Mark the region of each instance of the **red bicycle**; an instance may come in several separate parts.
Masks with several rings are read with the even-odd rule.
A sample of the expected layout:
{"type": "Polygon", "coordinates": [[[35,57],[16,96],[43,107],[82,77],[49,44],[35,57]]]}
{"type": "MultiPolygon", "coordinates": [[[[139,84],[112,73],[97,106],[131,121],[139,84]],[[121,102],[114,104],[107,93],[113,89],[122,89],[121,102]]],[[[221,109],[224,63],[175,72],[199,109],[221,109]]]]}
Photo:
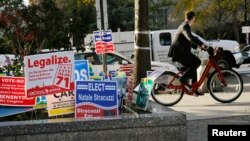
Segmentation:
{"type": "Polygon", "coordinates": [[[206,78],[208,78],[207,87],[212,97],[216,100],[223,103],[229,103],[235,101],[241,94],[243,90],[243,82],[241,76],[235,71],[231,69],[221,69],[219,65],[215,62],[215,55],[216,53],[212,47],[208,47],[207,51],[209,55],[209,61],[200,79],[196,83],[192,85],[192,88],[187,88],[183,85],[181,85],[179,81],[179,77],[184,73],[183,68],[178,68],[179,72],[177,74],[173,72],[167,71],[160,76],[156,79],[151,93],[152,97],[156,102],[165,106],[171,106],[176,104],[183,98],[184,92],[189,95],[195,95],[194,92],[202,85],[206,78]],[[210,69],[215,69],[211,74],[210,69]]]}

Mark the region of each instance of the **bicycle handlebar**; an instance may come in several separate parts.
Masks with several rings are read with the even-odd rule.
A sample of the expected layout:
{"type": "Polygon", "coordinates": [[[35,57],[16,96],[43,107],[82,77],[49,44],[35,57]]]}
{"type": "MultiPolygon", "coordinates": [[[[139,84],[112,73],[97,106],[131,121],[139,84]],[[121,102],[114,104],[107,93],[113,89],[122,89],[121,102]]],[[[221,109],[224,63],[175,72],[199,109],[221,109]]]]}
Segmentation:
{"type": "Polygon", "coordinates": [[[214,56],[214,48],[209,46],[206,48],[202,48],[203,51],[207,51],[209,55],[210,56],[214,56]]]}
{"type": "Polygon", "coordinates": [[[208,49],[206,51],[208,52],[209,56],[214,56],[214,48],[212,47],[208,47],[208,49]]]}

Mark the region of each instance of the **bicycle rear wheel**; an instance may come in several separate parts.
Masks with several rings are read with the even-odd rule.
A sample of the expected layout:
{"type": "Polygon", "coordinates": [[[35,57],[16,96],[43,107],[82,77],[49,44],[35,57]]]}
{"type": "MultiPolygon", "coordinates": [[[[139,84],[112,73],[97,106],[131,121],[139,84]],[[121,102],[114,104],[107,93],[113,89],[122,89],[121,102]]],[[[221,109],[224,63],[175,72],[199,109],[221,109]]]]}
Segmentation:
{"type": "Polygon", "coordinates": [[[169,86],[178,86],[182,85],[180,84],[178,79],[179,77],[178,75],[172,72],[165,72],[155,80],[151,94],[152,97],[154,101],[162,105],[167,106],[171,106],[176,104],[182,99],[184,92],[182,89],[169,89],[169,86]]]}
{"type": "Polygon", "coordinates": [[[239,98],[243,90],[243,82],[241,77],[236,71],[229,69],[222,69],[221,72],[223,77],[222,78],[220,77],[218,72],[216,71],[215,71],[209,76],[207,86],[210,93],[213,98],[218,101],[224,103],[229,103],[234,101],[239,98]],[[223,79],[224,78],[226,85],[223,84],[223,79]]]}

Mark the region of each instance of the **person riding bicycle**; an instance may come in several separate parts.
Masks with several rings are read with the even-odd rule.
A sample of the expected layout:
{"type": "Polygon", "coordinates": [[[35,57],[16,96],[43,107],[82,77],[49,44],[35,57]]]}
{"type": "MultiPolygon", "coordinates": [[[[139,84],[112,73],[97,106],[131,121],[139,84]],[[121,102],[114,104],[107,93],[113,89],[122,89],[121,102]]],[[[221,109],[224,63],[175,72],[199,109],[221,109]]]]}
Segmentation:
{"type": "MultiPolygon", "coordinates": [[[[191,52],[191,47],[195,49],[199,48],[198,47],[202,49],[206,49],[208,47],[197,37],[193,36],[192,32],[191,31],[191,27],[195,20],[195,12],[191,11],[186,11],[185,14],[185,21],[178,27],[177,32],[174,38],[168,54],[168,57],[172,57],[172,59],[174,62],[176,61],[180,63],[185,67],[187,68],[187,69],[183,76],[181,76],[179,80],[181,84],[182,84],[189,87],[190,89],[190,84],[188,83],[190,78],[192,79],[192,84],[196,83],[197,81],[197,69],[201,64],[201,60],[191,52]]],[[[197,95],[204,95],[204,94],[197,91],[195,91],[196,96],[197,95]]]]}

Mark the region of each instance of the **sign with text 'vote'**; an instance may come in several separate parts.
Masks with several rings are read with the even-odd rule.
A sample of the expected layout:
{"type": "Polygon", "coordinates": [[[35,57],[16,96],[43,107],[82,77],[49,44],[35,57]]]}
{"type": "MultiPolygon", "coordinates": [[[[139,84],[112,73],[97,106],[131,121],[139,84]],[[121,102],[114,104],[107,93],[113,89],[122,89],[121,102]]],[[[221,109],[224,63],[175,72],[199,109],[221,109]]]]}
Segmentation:
{"type": "Polygon", "coordinates": [[[118,114],[118,105],[117,86],[117,82],[113,81],[76,81],[76,102],[75,115],[76,119],[79,119],[91,117],[96,117],[113,116],[117,116],[118,114]]]}
{"type": "Polygon", "coordinates": [[[16,106],[21,107],[34,106],[35,104],[35,98],[27,98],[25,95],[25,81],[24,77],[10,77],[0,76],[0,105],[9,106],[16,106]]]}

